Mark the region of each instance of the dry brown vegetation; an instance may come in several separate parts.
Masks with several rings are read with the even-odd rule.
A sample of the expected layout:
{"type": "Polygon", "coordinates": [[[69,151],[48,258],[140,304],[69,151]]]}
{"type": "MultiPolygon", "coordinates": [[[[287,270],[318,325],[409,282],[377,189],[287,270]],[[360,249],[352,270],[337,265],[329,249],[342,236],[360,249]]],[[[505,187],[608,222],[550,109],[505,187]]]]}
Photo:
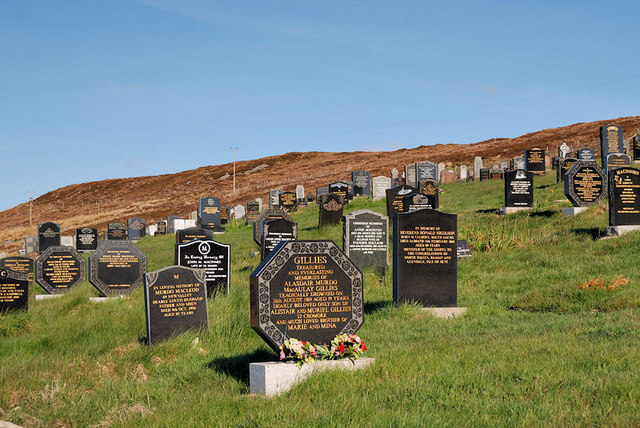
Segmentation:
{"type": "Polygon", "coordinates": [[[125,221],[128,217],[139,216],[152,223],[172,214],[184,215],[196,209],[198,198],[213,195],[220,197],[224,204],[232,206],[260,196],[266,202],[269,189],[294,190],[297,184],[303,184],[307,192],[339,179],[349,178],[351,170],[362,169],[370,171],[372,176],[389,175],[392,167],[402,171],[403,165],[423,160],[446,163],[449,167],[462,164],[472,165],[474,156],[480,156],[490,164],[522,155],[523,150],[535,147],[547,149],[553,154],[563,141],[574,148],[590,147],[598,153],[599,127],[611,123],[622,126],[625,140],[635,134],[640,126],[640,116],[585,123],[579,123],[564,127],[547,129],[513,138],[497,138],[472,144],[440,144],[399,150],[392,152],[349,152],[333,153],[323,152],[291,153],[236,163],[236,193],[232,193],[232,164],[207,166],[174,174],[108,180],[71,185],[50,192],[33,201],[33,225],[29,226],[29,204],[25,203],[0,213],[0,252],[14,251],[22,246],[22,238],[35,234],[37,222],[53,221],[61,224],[62,235],[73,235],[76,228],[89,226],[104,230],[108,222],[125,221]]]}

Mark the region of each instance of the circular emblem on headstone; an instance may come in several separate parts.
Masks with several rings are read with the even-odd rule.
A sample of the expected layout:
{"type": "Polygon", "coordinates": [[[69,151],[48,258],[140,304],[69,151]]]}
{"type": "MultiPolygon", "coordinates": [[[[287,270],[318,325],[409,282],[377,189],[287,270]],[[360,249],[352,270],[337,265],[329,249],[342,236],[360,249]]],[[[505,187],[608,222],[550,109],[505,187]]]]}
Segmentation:
{"type": "Polygon", "coordinates": [[[200,254],[205,255],[209,253],[211,249],[209,243],[205,242],[202,242],[198,247],[198,252],[199,250],[200,254]]]}

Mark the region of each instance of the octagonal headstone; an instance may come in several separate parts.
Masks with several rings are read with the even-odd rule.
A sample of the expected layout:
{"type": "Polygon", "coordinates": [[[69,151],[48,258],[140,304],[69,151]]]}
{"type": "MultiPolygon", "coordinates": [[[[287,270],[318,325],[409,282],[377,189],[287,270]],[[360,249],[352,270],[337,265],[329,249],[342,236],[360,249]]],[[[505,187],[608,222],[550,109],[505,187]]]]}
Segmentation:
{"type": "Polygon", "coordinates": [[[595,161],[589,160],[578,160],[572,166],[565,175],[564,185],[565,195],[575,207],[584,207],[599,203],[607,195],[607,181],[605,172],[595,161]]]}
{"type": "Polygon", "coordinates": [[[65,246],[51,246],[36,259],[35,270],[35,278],[37,283],[50,294],[62,294],[66,292],[74,286],[85,280],[85,260],[74,248],[65,246]]]}
{"type": "Polygon", "coordinates": [[[263,223],[268,220],[275,219],[285,219],[289,221],[293,221],[289,215],[285,211],[278,209],[267,209],[262,211],[253,224],[253,236],[254,242],[261,246],[262,241],[263,227],[263,223]]]}
{"type": "Polygon", "coordinates": [[[127,295],[143,283],[143,275],[146,271],[146,256],[132,241],[103,241],[89,258],[89,282],[105,296],[127,295]]]}
{"type": "Polygon", "coordinates": [[[250,276],[251,327],[273,348],[277,351],[288,337],[317,344],[328,344],[336,335],[344,333],[351,334],[356,332],[364,322],[362,273],[340,249],[331,241],[282,241],[250,276]]]}

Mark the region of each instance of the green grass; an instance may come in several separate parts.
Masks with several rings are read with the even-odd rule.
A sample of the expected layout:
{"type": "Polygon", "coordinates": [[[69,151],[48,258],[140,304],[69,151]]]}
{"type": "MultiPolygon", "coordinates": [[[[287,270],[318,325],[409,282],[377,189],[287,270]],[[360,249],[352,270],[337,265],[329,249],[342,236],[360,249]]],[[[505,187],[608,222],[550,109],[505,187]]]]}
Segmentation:
{"type": "MultiPolygon", "coordinates": [[[[536,178],[534,212],[500,216],[495,213],[504,200],[502,181],[445,185],[440,204],[443,211],[458,213],[459,238],[469,240],[474,258],[460,260],[458,271],[459,306],[468,307],[468,313],[460,319],[440,320],[424,313],[415,305],[392,305],[390,268],[382,278],[374,270],[365,270],[366,321],[360,332],[377,364],[360,372],[328,372],[313,376],[282,396],[270,399],[248,395],[248,362],[274,360],[278,357],[249,327],[249,276],[260,260],[248,254],[256,249],[249,226],[237,223],[215,238],[232,246],[231,293],[209,301],[210,328],[206,331],[192,331],[149,348],[142,343],[145,335],[143,292],[138,288],[130,298],[102,304],[89,303],[88,298],[98,293],[86,282],[59,299],[30,303],[29,312],[0,315],[0,419],[27,426],[273,426],[288,421],[302,425],[351,426],[600,426],[640,426],[640,273],[639,264],[640,232],[609,240],[598,239],[607,224],[606,205],[594,207],[574,218],[564,218],[559,211],[566,205],[561,185],[550,175],[536,178]],[[612,291],[578,289],[579,285],[595,277],[608,283],[622,275],[630,282],[612,291]]],[[[317,229],[317,208],[314,204],[292,215],[299,224],[299,239],[331,239],[342,246],[342,226],[317,229]]],[[[173,235],[142,239],[138,244],[147,256],[150,271],[173,264],[173,235]]],[[[385,203],[359,199],[348,205],[347,211],[366,208],[385,213],[385,203]]],[[[36,284],[31,293],[42,292],[36,284]]]]}

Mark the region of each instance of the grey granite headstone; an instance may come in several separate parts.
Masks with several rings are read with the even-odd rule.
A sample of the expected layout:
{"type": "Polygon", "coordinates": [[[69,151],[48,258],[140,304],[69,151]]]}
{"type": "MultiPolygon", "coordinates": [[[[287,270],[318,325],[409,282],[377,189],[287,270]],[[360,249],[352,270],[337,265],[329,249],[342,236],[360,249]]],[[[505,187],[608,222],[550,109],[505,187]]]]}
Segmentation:
{"type": "Polygon", "coordinates": [[[388,217],[369,210],[359,210],[346,215],[343,222],[343,248],[345,253],[358,268],[363,269],[371,266],[380,272],[384,272],[388,263],[388,217]]]}

